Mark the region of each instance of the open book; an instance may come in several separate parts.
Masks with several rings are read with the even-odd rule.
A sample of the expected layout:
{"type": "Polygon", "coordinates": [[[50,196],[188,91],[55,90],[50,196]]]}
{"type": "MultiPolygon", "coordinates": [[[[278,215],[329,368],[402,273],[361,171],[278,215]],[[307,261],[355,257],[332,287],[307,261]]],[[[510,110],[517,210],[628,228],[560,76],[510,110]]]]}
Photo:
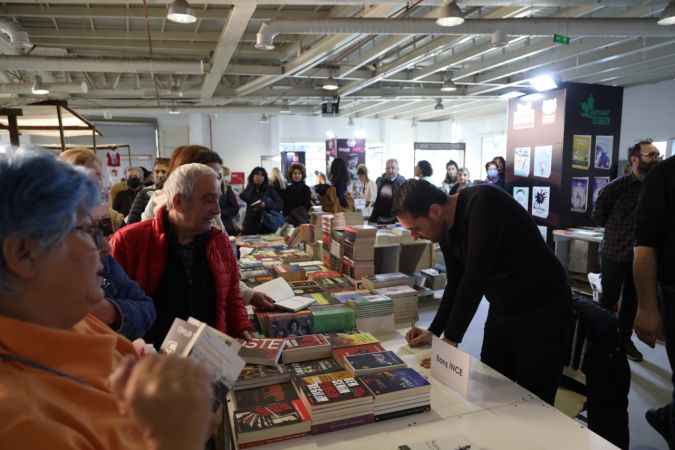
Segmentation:
{"type": "Polygon", "coordinates": [[[282,278],[275,278],[256,287],[253,290],[264,294],[274,300],[275,304],[290,311],[297,312],[304,309],[313,304],[315,300],[309,297],[295,296],[293,290],[286,280],[282,278]]]}
{"type": "Polygon", "coordinates": [[[240,343],[236,340],[198,320],[191,318],[186,321],[180,318],[176,318],[161,346],[161,353],[187,357],[202,365],[208,372],[213,383],[217,390],[223,387],[229,389],[233,388],[241,372],[245,365],[245,361],[238,354],[241,347],[240,343]]]}

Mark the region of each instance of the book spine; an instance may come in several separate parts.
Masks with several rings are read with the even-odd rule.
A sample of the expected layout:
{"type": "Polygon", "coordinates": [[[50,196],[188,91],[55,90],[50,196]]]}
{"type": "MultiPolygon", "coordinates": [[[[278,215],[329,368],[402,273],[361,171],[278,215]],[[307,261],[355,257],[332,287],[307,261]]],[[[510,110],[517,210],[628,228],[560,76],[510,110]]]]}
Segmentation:
{"type": "Polygon", "coordinates": [[[375,416],[375,420],[378,421],[388,420],[407,416],[417,414],[424,413],[430,411],[430,406],[422,406],[420,407],[412,408],[379,415],[375,416]]]}
{"type": "Polygon", "coordinates": [[[318,434],[336,431],[341,430],[347,428],[369,424],[375,421],[374,415],[367,415],[356,417],[318,425],[313,425],[311,430],[311,434],[318,434]]]}
{"type": "Polygon", "coordinates": [[[243,449],[244,448],[249,448],[268,444],[280,442],[293,439],[303,437],[308,433],[301,433],[269,439],[258,441],[242,444],[239,445],[239,448],[243,449]]]}

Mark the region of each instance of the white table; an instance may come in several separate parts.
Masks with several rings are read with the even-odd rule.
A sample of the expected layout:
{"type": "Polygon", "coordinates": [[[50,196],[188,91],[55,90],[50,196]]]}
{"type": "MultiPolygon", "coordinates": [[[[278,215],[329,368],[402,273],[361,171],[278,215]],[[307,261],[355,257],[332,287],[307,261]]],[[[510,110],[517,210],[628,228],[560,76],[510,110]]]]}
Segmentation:
{"type": "Polygon", "coordinates": [[[584,450],[617,449],[612,444],[561,413],[479,361],[472,358],[469,397],[465,399],[430,377],[430,372],[419,366],[419,361],[430,354],[430,349],[423,350],[413,349],[406,345],[403,329],[385,336],[378,336],[385,348],[395,351],[411,367],[428,377],[432,383],[430,412],[384,421],[325,434],[313,435],[258,447],[265,450],[279,449],[314,450],[397,450],[400,445],[417,443],[434,439],[451,444],[446,448],[455,450],[461,445],[471,444],[471,450],[584,450]]]}

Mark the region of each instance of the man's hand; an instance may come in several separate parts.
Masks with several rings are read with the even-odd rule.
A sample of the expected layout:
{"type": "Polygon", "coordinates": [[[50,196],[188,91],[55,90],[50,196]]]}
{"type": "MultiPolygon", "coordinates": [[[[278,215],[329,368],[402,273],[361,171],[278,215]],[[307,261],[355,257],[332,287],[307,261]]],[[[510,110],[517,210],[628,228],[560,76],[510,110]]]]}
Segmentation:
{"type": "Polygon", "coordinates": [[[118,311],[114,304],[107,299],[103,299],[92,307],[91,313],[96,317],[103,322],[108,325],[113,325],[119,323],[121,319],[118,311]]]}
{"type": "Polygon", "coordinates": [[[259,292],[256,292],[251,296],[250,303],[257,311],[287,311],[282,308],[274,303],[274,302],[271,298],[264,294],[259,292]]]}
{"type": "Polygon", "coordinates": [[[407,333],[406,336],[406,340],[410,347],[420,347],[429,345],[432,341],[432,333],[426,330],[421,329],[416,327],[412,327],[407,333]]]}
{"type": "Polygon", "coordinates": [[[208,439],[212,418],[210,408],[212,389],[205,370],[186,359],[173,356],[149,355],[136,362],[128,358],[111,378],[111,386],[120,403],[121,410],[131,416],[142,428],[150,448],[157,449],[186,450],[202,448],[208,439]]]}
{"type": "Polygon", "coordinates": [[[430,369],[431,367],[431,357],[424,357],[420,363],[420,366],[426,369],[430,369]]]}
{"type": "Polygon", "coordinates": [[[663,340],[664,338],[663,326],[659,312],[653,308],[638,308],[635,323],[635,330],[638,337],[641,341],[653,348],[654,348],[657,340],[663,340]]]}
{"type": "Polygon", "coordinates": [[[242,336],[243,340],[247,341],[251,341],[254,338],[250,331],[243,331],[242,336]]]}

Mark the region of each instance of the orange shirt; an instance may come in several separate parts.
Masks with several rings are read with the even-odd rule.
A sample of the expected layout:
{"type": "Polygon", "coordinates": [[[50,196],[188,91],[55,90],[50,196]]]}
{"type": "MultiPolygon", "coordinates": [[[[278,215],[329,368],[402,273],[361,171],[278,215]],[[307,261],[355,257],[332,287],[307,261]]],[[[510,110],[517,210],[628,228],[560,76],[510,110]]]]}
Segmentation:
{"type": "Polygon", "coordinates": [[[135,354],[132,344],[90,314],[69,331],[44,327],[0,316],[0,353],[11,354],[60,371],[82,380],[85,384],[19,363],[0,360],[0,450],[40,449],[59,450],[128,450],[145,449],[139,427],[128,417],[120,414],[116,400],[109,387],[108,378],[125,354],[135,354]]]}

